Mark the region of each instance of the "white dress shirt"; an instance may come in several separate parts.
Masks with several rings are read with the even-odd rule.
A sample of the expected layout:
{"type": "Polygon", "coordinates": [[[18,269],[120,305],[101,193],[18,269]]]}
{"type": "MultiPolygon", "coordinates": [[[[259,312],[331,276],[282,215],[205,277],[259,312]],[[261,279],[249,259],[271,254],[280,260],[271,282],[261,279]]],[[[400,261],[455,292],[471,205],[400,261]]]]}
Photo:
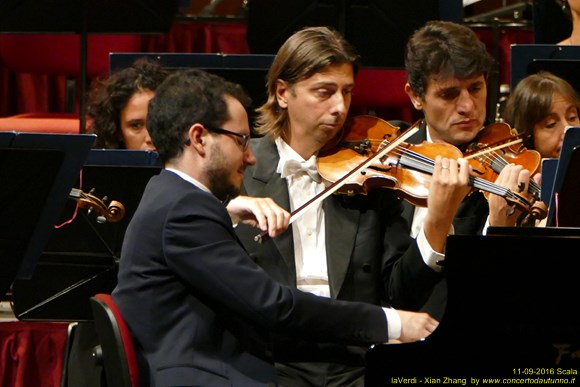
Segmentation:
{"type": "MultiPolygon", "coordinates": [[[[426,265],[439,273],[442,269],[442,265],[438,264],[438,262],[443,262],[445,258],[445,255],[437,252],[432,249],[426,238],[424,231],[424,220],[427,214],[427,207],[423,207],[415,206],[410,235],[414,238],[416,238],[422,257],[426,265]]],[[[429,132],[429,128],[426,127],[427,142],[432,142],[429,132]]],[[[449,236],[455,232],[452,224],[448,234],[449,236]]]]}
{"type": "MultiPolygon", "coordinates": [[[[293,233],[296,271],[297,275],[297,288],[302,291],[311,293],[319,296],[330,297],[330,291],[328,276],[325,237],[325,218],[321,201],[294,221],[292,229],[293,233]]],[[[316,168],[316,155],[312,156],[309,160],[305,160],[279,137],[275,141],[280,158],[276,171],[287,181],[289,193],[291,212],[299,208],[326,188],[317,172],[313,173],[316,168]]],[[[400,317],[394,308],[383,308],[388,322],[388,333],[390,341],[400,337],[402,330],[400,317]]]]}
{"type": "MultiPolygon", "coordinates": [[[[321,201],[318,204],[307,211],[300,217],[295,220],[292,228],[293,233],[297,281],[298,289],[321,296],[330,297],[326,255],[324,212],[321,201]]],[[[305,160],[280,138],[275,141],[280,157],[277,172],[281,174],[281,177],[286,179],[288,186],[291,212],[293,212],[318,194],[324,191],[325,186],[320,177],[315,175],[311,176],[308,171],[316,170],[316,155],[312,156],[309,160],[305,160]],[[303,166],[303,170],[299,169],[298,165],[303,166]]]]}

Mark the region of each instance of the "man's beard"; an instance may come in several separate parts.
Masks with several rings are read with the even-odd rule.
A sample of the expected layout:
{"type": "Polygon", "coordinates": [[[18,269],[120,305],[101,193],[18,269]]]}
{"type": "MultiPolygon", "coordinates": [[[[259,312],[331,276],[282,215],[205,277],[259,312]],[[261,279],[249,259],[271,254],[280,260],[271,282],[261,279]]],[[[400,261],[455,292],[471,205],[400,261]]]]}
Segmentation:
{"type": "Polygon", "coordinates": [[[227,164],[225,156],[218,145],[213,145],[212,153],[214,154],[209,164],[210,165],[206,171],[208,177],[209,189],[221,202],[226,202],[236,197],[240,194],[240,187],[235,185],[231,181],[231,169],[227,164]]]}

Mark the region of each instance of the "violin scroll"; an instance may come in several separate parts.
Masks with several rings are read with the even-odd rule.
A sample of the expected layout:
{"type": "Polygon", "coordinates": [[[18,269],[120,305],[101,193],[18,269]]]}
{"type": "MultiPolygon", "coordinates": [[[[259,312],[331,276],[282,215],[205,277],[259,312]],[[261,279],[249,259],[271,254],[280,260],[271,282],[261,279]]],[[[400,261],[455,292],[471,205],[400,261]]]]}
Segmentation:
{"type": "Polygon", "coordinates": [[[69,198],[76,200],[78,206],[82,208],[88,208],[89,213],[93,211],[97,212],[96,220],[98,223],[113,222],[118,222],[125,216],[125,208],[122,203],[113,200],[108,205],[106,204],[107,198],[99,199],[91,193],[86,193],[79,189],[72,188],[70,192],[69,198]]]}

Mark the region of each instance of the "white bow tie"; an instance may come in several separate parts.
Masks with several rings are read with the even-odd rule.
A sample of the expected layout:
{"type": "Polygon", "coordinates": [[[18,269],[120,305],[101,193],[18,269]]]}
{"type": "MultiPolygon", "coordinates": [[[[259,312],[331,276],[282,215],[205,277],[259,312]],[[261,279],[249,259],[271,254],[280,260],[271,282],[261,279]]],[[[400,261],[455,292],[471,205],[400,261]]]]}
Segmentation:
{"type": "Polygon", "coordinates": [[[302,173],[308,174],[315,182],[319,183],[321,182],[321,178],[319,174],[315,163],[299,162],[300,161],[290,159],[285,162],[282,169],[281,177],[285,178],[289,176],[298,175],[302,173]]]}

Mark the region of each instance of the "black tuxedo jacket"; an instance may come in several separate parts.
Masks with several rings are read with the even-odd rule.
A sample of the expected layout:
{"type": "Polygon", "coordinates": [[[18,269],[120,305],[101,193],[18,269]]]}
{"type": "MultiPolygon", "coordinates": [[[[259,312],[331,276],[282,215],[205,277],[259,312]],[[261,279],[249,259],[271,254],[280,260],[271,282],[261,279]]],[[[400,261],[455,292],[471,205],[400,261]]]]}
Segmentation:
{"type": "MultiPolygon", "coordinates": [[[[455,235],[474,235],[481,234],[486,222],[489,211],[488,203],[483,194],[478,191],[473,191],[463,200],[453,221],[455,235]]],[[[409,300],[409,303],[402,305],[415,310],[417,309],[428,312],[435,318],[440,320],[443,316],[446,304],[447,294],[447,288],[443,271],[438,282],[434,284],[431,293],[422,307],[416,304],[421,299],[409,300]]],[[[415,144],[419,144],[427,140],[427,130],[425,120],[420,125],[420,130],[408,139],[407,142],[415,144]]],[[[411,204],[405,201],[403,215],[409,225],[412,225],[415,207],[411,204]]],[[[422,270],[432,270],[425,265],[422,270]]]]}
{"type": "MultiPolygon", "coordinates": [[[[472,235],[481,234],[485,225],[489,211],[489,207],[487,201],[481,192],[477,191],[472,191],[465,199],[460,206],[456,215],[453,221],[454,228],[457,235],[472,235]]],[[[420,125],[420,130],[408,139],[407,142],[415,144],[419,144],[427,140],[426,124],[424,120],[420,125]]],[[[414,211],[414,206],[405,201],[404,217],[411,225],[414,211]]]]}
{"type": "Polygon", "coordinates": [[[251,260],[236,236],[226,209],[213,195],[200,189],[171,172],[165,170],[151,179],[145,190],[138,208],[128,227],[123,244],[117,285],[113,295],[134,337],[138,351],[147,361],[150,375],[145,376],[154,386],[187,385],[259,385],[275,381],[275,371],[270,359],[267,333],[273,332],[325,342],[336,342],[357,345],[367,345],[387,341],[387,322],[382,308],[362,303],[346,303],[314,296],[280,285],[251,260]]]}
{"type": "MultiPolygon", "coordinates": [[[[409,293],[421,298],[421,289],[399,288],[408,282],[393,279],[411,273],[418,273],[424,277],[415,279],[409,283],[421,282],[434,283],[440,277],[431,271],[416,269],[425,266],[416,243],[409,235],[409,226],[402,216],[402,200],[398,198],[395,191],[387,189],[375,189],[366,196],[331,195],[322,202],[325,215],[327,263],[331,296],[336,299],[359,301],[377,305],[398,304],[400,298],[409,293]]],[[[288,286],[296,287],[296,273],[292,226],[282,234],[261,244],[254,242],[257,229],[241,224],[236,227],[237,234],[256,263],[276,280],[288,286]]],[[[276,170],[280,158],[275,143],[268,137],[252,140],[251,147],[257,159],[256,165],[247,169],[244,178],[243,193],[251,196],[272,198],[275,202],[289,211],[290,207],[287,183],[276,170]]],[[[338,352],[328,353],[309,351],[312,360],[326,361],[338,352]]]]}

